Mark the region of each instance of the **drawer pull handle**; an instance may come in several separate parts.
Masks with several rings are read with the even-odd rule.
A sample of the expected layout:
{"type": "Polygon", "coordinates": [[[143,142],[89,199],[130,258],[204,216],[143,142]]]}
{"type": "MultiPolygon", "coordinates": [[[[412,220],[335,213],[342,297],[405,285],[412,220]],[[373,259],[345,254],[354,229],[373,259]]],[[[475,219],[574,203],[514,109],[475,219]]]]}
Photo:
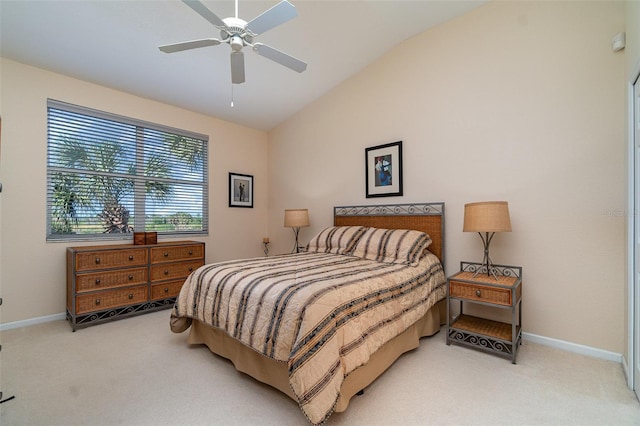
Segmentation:
{"type": "Polygon", "coordinates": [[[134,256],[132,255],[131,256],[130,254],[129,259],[131,262],[134,258],[134,256]]]}
{"type": "Polygon", "coordinates": [[[101,260],[100,262],[100,258],[96,257],[98,258],[95,258],[95,262],[96,264],[100,264],[101,260]]]}
{"type": "Polygon", "coordinates": [[[100,299],[96,299],[95,302],[96,305],[100,305],[100,299]]]}
{"type": "Polygon", "coordinates": [[[95,282],[96,285],[100,285],[101,281],[100,279],[96,279],[95,282]]]}
{"type": "Polygon", "coordinates": [[[170,292],[169,291],[169,290],[166,286],[164,289],[165,294],[166,293],[170,292]]]}
{"type": "Polygon", "coordinates": [[[164,270],[164,274],[167,275],[169,274],[169,271],[168,270],[164,270]]]}
{"type": "Polygon", "coordinates": [[[133,280],[134,276],[133,275],[129,275],[128,278],[129,280],[133,280]]]}
{"type": "Polygon", "coordinates": [[[189,271],[192,272],[193,271],[193,267],[189,267],[189,271]]]}
{"type": "Polygon", "coordinates": [[[169,253],[168,252],[164,252],[164,257],[168,257],[169,255],[169,253]]]}
{"type": "Polygon", "coordinates": [[[191,255],[193,254],[193,251],[191,250],[189,250],[188,254],[191,255]]]}
{"type": "Polygon", "coordinates": [[[481,297],[481,292],[480,290],[476,290],[475,294],[476,294],[477,297],[481,297]]]}
{"type": "Polygon", "coordinates": [[[133,294],[129,294],[128,297],[130,300],[133,299],[133,294]]]}

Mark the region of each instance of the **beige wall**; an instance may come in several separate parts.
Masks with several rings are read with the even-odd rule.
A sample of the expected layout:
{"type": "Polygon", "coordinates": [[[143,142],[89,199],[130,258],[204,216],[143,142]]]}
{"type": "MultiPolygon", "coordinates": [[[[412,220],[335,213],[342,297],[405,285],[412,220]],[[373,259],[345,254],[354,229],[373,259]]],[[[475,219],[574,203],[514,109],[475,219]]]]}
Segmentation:
{"type": "Polygon", "coordinates": [[[523,324],[526,332],[620,353],[624,350],[625,268],[626,157],[626,112],[625,53],[611,50],[611,37],[625,29],[624,2],[512,2],[496,1],[406,41],[271,132],[269,154],[270,174],[269,225],[276,249],[287,250],[292,236],[282,226],[282,209],[294,207],[309,207],[312,226],[300,232],[302,241],[331,223],[332,205],[446,201],[446,269],[453,274],[461,260],[480,260],[482,256],[479,236],[462,232],[463,203],[485,200],[509,200],[513,232],[497,235],[492,244],[492,257],[496,262],[524,266],[523,324]],[[404,197],[365,199],[364,148],[402,139],[404,152],[404,197]]]}
{"type": "Polygon", "coordinates": [[[637,73],[640,68],[640,1],[634,0],[626,2],[625,7],[626,27],[625,25],[626,39],[626,46],[625,50],[626,54],[627,74],[630,77],[633,73],[637,73]]]}
{"type": "Polygon", "coordinates": [[[45,243],[46,222],[46,99],[50,98],[203,134],[209,135],[210,232],[208,237],[198,239],[206,242],[207,261],[262,255],[262,238],[266,231],[267,201],[267,137],[266,133],[77,80],[3,59],[0,64],[2,95],[0,105],[2,120],[2,153],[0,166],[0,181],[3,185],[0,229],[1,241],[0,282],[3,301],[2,311],[2,324],[62,313],[65,309],[65,243],[45,243]],[[228,175],[230,171],[254,175],[254,209],[228,207],[228,175]]]}

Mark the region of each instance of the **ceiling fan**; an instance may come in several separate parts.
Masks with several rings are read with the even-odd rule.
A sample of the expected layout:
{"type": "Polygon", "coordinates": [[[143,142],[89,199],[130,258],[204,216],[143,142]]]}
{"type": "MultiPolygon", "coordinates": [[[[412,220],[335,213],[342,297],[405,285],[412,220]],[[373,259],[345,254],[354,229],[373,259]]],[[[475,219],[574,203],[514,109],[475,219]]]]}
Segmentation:
{"type": "Polygon", "coordinates": [[[227,43],[231,46],[231,75],[233,84],[239,84],[245,82],[245,75],[244,56],[242,50],[244,46],[249,46],[258,54],[300,73],[306,70],[307,64],[300,60],[264,44],[253,41],[255,37],[296,17],[297,13],[296,8],[286,0],[281,1],[252,20],[248,22],[238,18],[238,0],[235,1],[235,16],[221,19],[207,8],[198,0],[181,0],[188,6],[213,25],[220,30],[221,39],[211,38],[201,39],[160,46],[161,52],[170,53],[227,43]]]}

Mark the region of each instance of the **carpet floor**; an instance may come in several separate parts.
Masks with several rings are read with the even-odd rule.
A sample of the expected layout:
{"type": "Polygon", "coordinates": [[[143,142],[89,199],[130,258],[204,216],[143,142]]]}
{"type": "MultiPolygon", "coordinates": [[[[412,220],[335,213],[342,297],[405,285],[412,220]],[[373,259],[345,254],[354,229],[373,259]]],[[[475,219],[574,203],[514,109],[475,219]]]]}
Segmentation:
{"type": "MultiPolygon", "coordinates": [[[[205,346],[190,346],[186,343],[187,333],[174,334],[169,331],[169,310],[82,329],[74,333],[64,320],[0,332],[0,390],[5,398],[16,396],[0,405],[0,422],[3,426],[32,425],[309,425],[296,403],[283,394],[235,370],[228,360],[212,355],[205,346]]],[[[640,403],[626,385],[622,366],[617,363],[576,354],[525,341],[521,347],[516,366],[505,359],[456,345],[446,346],[443,330],[435,336],[422,339],[419,348],[404,355],[360,396],[353,397],[346,412],[333,414],[327,422],[328,426],[351,425],[640,425],[640,403]]]]}

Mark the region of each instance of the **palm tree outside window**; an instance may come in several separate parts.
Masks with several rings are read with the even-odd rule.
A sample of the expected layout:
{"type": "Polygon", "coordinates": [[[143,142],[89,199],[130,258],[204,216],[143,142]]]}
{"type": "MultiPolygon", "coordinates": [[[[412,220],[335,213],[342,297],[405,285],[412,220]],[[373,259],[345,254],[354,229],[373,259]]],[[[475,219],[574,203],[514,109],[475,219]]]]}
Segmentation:
{"type": "Polygon", "coordinates": [[[155,231],[162,235],[206,235],[208,231],[208,204],[207,159],[208,137],[193,133],[56,101],[48,100],[47,224],[47,240],[67,240],[122,239],[131,238],[133,231],[155,231]]]}

